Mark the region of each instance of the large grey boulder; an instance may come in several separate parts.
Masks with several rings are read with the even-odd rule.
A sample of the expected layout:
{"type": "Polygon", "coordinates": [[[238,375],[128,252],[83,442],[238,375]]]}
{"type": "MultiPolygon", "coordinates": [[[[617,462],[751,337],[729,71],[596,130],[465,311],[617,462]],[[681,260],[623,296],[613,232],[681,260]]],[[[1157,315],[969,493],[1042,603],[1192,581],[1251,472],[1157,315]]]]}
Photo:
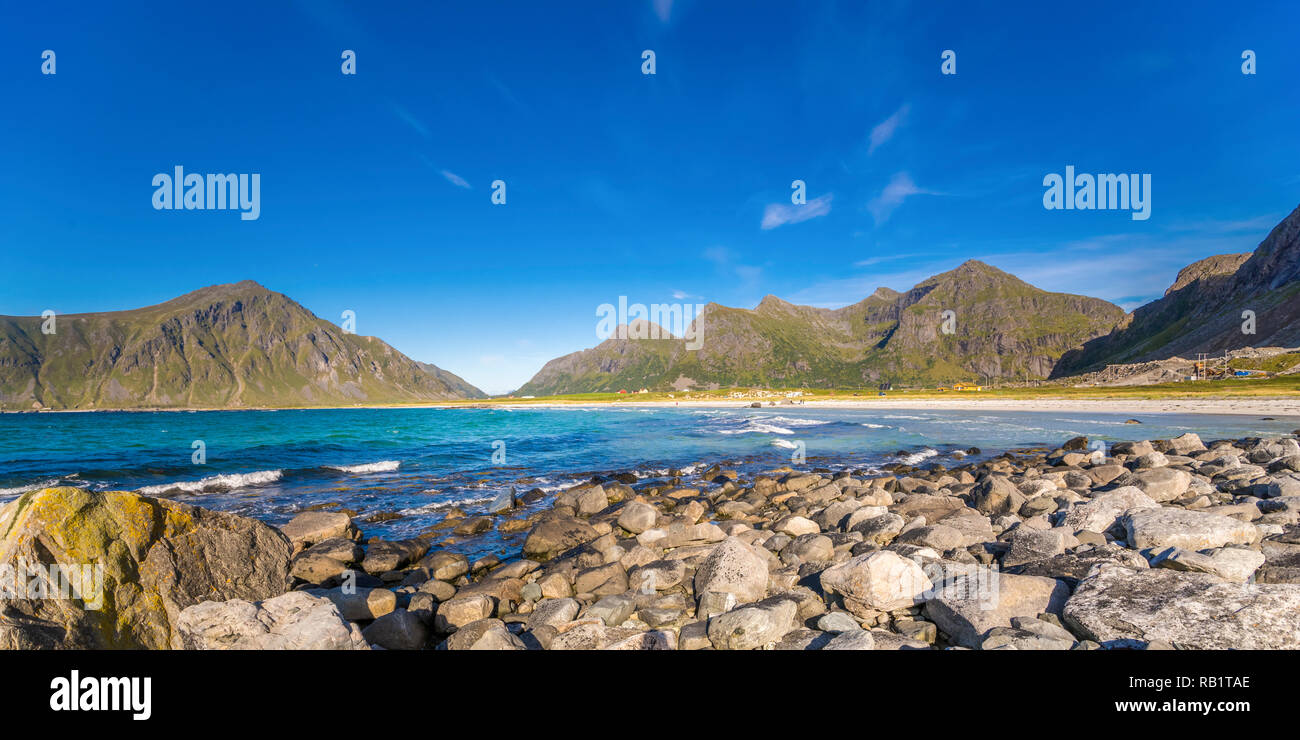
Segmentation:
{"type": "Polygon", "coordinates": [[[728,537],[715,547],[697,570],[694,581],[694,589],[697,597],[707,593],[732,594],[737,604],[753,602],[763,598],[766,594],[768,582],[768,559],[738,537],[728,537]]]}
{"type": "Polygon", "coordinates": [[[189,607],[180,613],[176,626],[184,649],[207,650],[366,650],[368,646],[358,627],[346,621],[331,600],[300,591],[295,591],[257,603],[237,599],[221,602],[206,601],[189,607]]]}
{"type": "Polygon", "coordinates": [[[795,600],[779,597],[775,597],[763,601],[734,609],[709,620],[707,634],[716,650],[746,650],[760,648],[779,641],[785,634],[795,628],[798,609],[795,600]]]}
{"type": "Polygon", "coordinates": [[[1065,513],[1061,521],[1061,526],[1076,532],[1083,530],[1094,532],[1104,532],[1116,523],[1117,519],[1128,513],[1149,509],[1159,508],[1159,504],[1136,486],[1125,486],[1095,496],[1086,502],[1078,504],[1065,513]]]}
{"type": "Polygon", "coordinates": [[[1300,585],[1286,584],[1265,585],[1226,583],[1212,575],[1163,569],[1133,570],[1114,565],[1101,565],[1080,584],[1064,608],[1063,619],[1074,632],[1108,647],[1139,647],[1158,640],[1180,648],[1201,649],[1300,649],[1300,585]]]}
{"type": "Polygon", "coordinates": [[[921,603],[923,596],[933,585],[920,566],[913,561],[890,551],[878,551],[857,556],[845,562],[826,569],[820,575],[821,586],[827,594],[839,594],[852,606],[861,606],[881,611],[890,611],[915,605],[921,603]]]}
{"type": "Polygon", "coordinates": [[[981,567],[952,568],[947,577],[935,586],[934,597],[925,602],[924,613],[956,645],[977,649],[994,627],[1010,627],[1013,617],[1034,617],[1043,613],[1059,614],[1069,595],[1069,588],[1059,580],[1043,577],[1008,574],[981,567]]]}
{"type": "Polygon", "coordinates": [[[1250,544],[1260,537],[1258,531],[1253,524],[1221,515],[1168,507],[1157,509],[1140,511],[1125,515],[1123,522],[1131,546],[1137,549],[1176,547],[1193,551],[1220,547],[1231,544],[1250,544]]]}

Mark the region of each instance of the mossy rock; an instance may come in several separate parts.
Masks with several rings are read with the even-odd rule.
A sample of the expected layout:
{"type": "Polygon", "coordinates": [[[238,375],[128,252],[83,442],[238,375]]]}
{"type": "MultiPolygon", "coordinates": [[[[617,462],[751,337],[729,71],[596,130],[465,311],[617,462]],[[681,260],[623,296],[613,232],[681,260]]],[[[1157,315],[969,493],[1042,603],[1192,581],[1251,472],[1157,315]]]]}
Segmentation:
{"type": "Polygon", "coordinates": [[[58,565],[67,573],[75,566],[102,567],[102,587],[82,598],[36,597],[32,592],[0,593],[0,648],[180,648],[173,626],[181,610],[196,603],[239,598],[256,602],[276,596],[289,590],[290,543],[278,530],[249,518],[127,492],[97,492],[64,487],[28,493],[0,509],[0,572],[6,573],[6,584],[29,582],[13,574],[27,574],[31,565],[58,565]]]}

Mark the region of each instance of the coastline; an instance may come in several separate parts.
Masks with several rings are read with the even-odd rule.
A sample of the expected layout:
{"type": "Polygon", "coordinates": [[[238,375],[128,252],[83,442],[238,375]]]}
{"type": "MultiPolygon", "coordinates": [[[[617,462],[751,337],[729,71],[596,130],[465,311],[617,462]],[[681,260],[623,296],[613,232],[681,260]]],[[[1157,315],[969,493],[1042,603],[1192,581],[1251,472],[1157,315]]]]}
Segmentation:
{"type": "MultiPolygon", "coordinates": [[[[958,398],[926,398],[814,399],[798,404],[763,405],[763,408],[911,409],[918,410],[1059,412],[1151,414],[1180,413],[1300,417],[1300,397],[1248,398],[1090,399],[1067,399],[1059,398],[1019,399],[962,397],[958,398]]],[[[612,401],[507,400],[490,402],[472,400],[425,404],[368,405],[301,407],[48,409],[37,411],[0,410],[0,414],[21,414],[205,412],[406,409],[479,409],[574,408],[692,408],[707,409],[746,408],[759,400],[752,399],[612,401]]]]}
{"type": "MultiPolygon", "coordinates": [[[[397,650],[918,650],[1295,649],[1300,643],[1292,618],[1300,596],[1295,500],[1300,500],[1300,446],[1294,436],[1209,441],[1189,432],[1175,438],[1115,443],[1100,457],[1079,437],[986,459],[924,468],[903,461],[875,474],[783,468],[748,474],[715,462],[691,480],[612,473],[579,482],[541,500],[509,500],[485,513],[458,511],[425,533],[404,540],[367,537],[366,523],[343,510],[307,509],[280,526],[131,492],[115,497],[75,488],[46,488],[0,510],[0,516],[24,517],[9,551],[32,559],[43,539],[68,537],[68,504],[118,516],[140,501],[199,523],[211,551],[178,548],[185,571],[213,575],[203,601],[154,578],[129,579],[152,598],[120,607],[123,629],[111,646],[135,648],[397,650]],[[467,554],[467,543],[493,529],[508,536],[512,548],[504,556],[467,554]],[[1193,622],[1170,617],[1183,612],[1208,615],[1193,622]],[[164,606],[181,614],[175,621],[161,618],[164,606]]],[[[70,627],[59,635],[10,624],[10,648],[107,648],[100,631],[72,629],[91,617],[37,600],[18,600],[22,613],[70,627]]],[[[193,533],[170,528],[170,519],[139,530],[167,545],[193,533]]],[[[120,534],[95,530],[91,546],[106,553],[120,534]]]]}

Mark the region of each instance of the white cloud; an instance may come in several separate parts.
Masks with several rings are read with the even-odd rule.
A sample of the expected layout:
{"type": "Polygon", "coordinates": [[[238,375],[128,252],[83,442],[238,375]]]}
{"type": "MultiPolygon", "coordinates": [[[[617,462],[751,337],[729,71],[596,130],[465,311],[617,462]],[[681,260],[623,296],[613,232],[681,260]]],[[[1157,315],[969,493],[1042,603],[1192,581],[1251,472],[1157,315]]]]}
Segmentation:
{"type": "Polygon", "coordinates": [[[894,175],[891,180],[878,197],[868,202],[868,208],[872,214],[877,225],[883,224],[890,216],[895,209],[903,203],[905,199],[913,195],[922,194],[939,194],[935,192],[917,187],[907,172],[901,172],[894,175]]]}
{"type": "Polygon", "coordinates": [[[673,4],[673,0],[652,0],[653,10],[662,23],[668,23],[670,17],[673,4]]]}
{"type": "Polygon", "coordinates": [[[715,246],[705,250],[703,254],[704,258],[714,263],[719,272],[735,277],[746,288],[752,288],[758,283],[762,275],[762,267],[738,263],[733,254],[728,248],[721,246],[715,246]]]}
{"type": "Polygon", "coordinates": [[[910,108],[909,104],[904,104],[893,114],[872,129],[870,136],[869,154],[873,153],[878,148],[890,140],[904,121],[910,108]]]}
{"type": "Polygon", "coordinates": [[[466,189],[471,189],[471,185],[464,179],[458,175],[443,168],[441,171],[442,176],[455,186],[466,189]]]}
{"type": "Polygon", "coordinates": [[[831,211],[831,202],[834,194],[826,194],[801,205],[791,204],[770,204],[766,206],[761,224],[763,230],[773,229],[786,224],[797,223],[826,215],[831,211]]]}

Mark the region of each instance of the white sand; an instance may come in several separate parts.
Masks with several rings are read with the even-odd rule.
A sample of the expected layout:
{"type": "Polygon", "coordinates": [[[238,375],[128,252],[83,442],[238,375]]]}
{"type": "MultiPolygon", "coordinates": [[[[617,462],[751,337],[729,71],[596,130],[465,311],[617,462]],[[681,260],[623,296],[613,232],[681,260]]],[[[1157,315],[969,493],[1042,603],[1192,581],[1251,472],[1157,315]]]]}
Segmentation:
{"type": "MultiPolygon", "coordinates": [[[[1228,414],[1276,417],[1300,416],[1300,399],[1180,399],[1154,400],[992,399],[964,398],[923,399],[891,398],[887,397],[861,400],[808,400],[804,404],[791,406],[778,401],[778,406],[769,407],[765,401],[763,408],[780,409],[814,408],[943,410],[1002,411],[1051,411],[1117,413],[1133,415],[1159,413],[1228,414]]],[[[755,401],[730,399],[702,401],[620,401],[605,403],[536,403],[510,404],[511,408],[565,407],[581,406],[590,407],[745,408],[755,401]]]]}

